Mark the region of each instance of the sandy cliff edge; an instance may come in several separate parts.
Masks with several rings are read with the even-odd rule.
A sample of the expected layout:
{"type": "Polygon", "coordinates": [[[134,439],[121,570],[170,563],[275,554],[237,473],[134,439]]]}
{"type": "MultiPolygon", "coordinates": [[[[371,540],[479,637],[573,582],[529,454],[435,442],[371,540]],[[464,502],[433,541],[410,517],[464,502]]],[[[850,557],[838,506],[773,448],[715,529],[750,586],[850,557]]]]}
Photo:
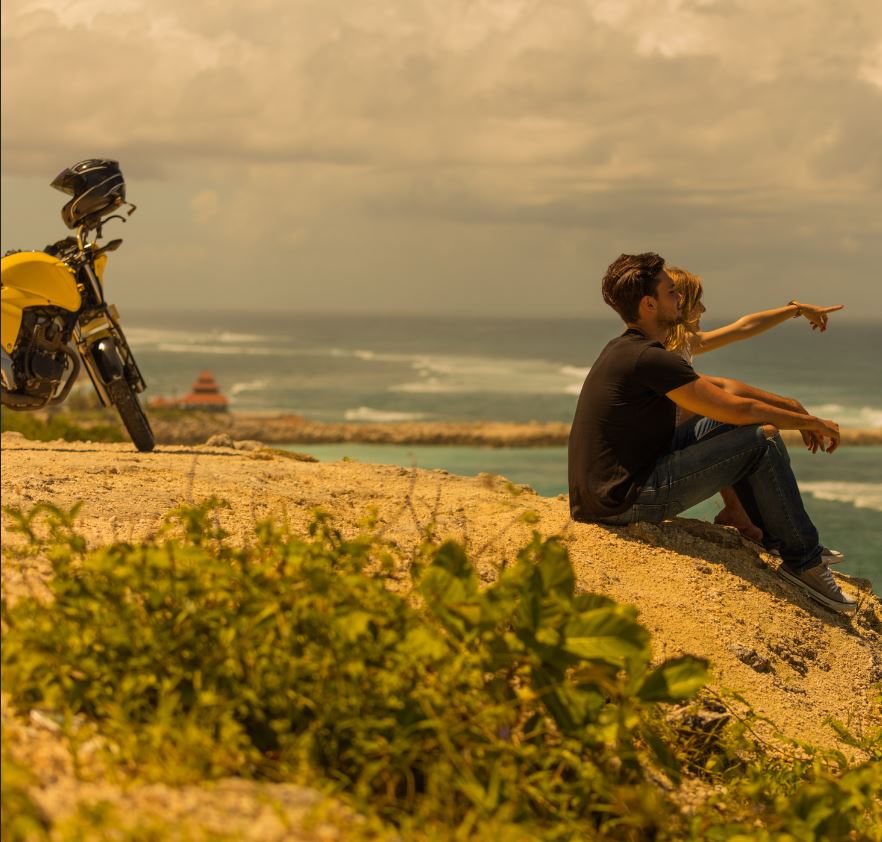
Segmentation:
{"type": "MultiPolygon", "coordinates": [[[[378,532],[398,546],[403,558],[420,543],[425,525],[434,518],[438,535],[463,540],[484,581],[493,581],[503,560],[511,561],[535,529],[545,536],[560,535],[569,550],[581,589],[600,592],[638,607],[640,619],[653,634],[653,652],[658,659],[688,652],[710,659],[713,687],[737,690],[785,736],[853,753],[824,722],[832,716],[859,734],[880,725],[871,690],[882,678],[882,605],[862,581],[839,576],[845,589],[860,600],[859,614],[852,620],[833,614],[800,594],[776,575],[772,558],[757,552],[732,531],[695,521],[677,520],[659,525],[641,524],[622,529],[572,523],[565,498],[543,498],[530,489],[490,475],[464,479],[450,473],[348,462],[324,463],[298,461],[277,451],[194,446],[163,446],[151,454],[139,454],[129,445],[55,442],[37,443],[9,433],[3,435],[2,497],[4,505],[27,507],[43,499],[67,507],[84,498],[80,527],[92,547],[117,540],[136,540],[154,532],[167,511],[183,502],[219,495],[232,505],[219,516],[236,541],[248,540],[256,519],[271,515],[305,528],[316,506],[330,512],[345,535],[355,535],[370,506],[378,510],[378,532]],[[529,510],[539,519],[528,525],[521,517],[529,510]]],[[[23,566],[3,556],[3,590],[12,599],[38,585],[48,568],[36,561],[23,566]]],[[[5,513],[2,523],[2,542],[11,541],[5,513]]]]}

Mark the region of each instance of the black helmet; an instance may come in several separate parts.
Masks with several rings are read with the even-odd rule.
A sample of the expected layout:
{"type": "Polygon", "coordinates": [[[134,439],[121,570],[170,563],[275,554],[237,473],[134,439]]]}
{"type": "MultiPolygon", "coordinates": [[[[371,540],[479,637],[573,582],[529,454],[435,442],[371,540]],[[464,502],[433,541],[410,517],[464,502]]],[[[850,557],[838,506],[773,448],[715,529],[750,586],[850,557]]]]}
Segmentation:
{"type": "Polygon", "coordinates": [[[70,230],[84,224],[92,228],[106,215],[125,202],[125,181],[117,161],[103,159],[87,159],[63,171],[52,181],[51,186],[74,197],[61,209],[62,219],[70,230]]]}

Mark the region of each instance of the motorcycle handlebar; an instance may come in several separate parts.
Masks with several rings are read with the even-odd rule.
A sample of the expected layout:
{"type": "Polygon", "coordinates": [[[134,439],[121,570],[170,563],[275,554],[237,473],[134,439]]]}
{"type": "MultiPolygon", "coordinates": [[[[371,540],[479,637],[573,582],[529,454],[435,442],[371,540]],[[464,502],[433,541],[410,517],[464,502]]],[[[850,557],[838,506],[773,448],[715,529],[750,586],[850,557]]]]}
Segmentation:
{"type": "Polygon", "coordinates": [[[123,242],[122,238],[117,238],[98,248],[93,251],[93,256],[97,258],[100,255],[107,252],[111,252],[117,250],[123,242]]]}

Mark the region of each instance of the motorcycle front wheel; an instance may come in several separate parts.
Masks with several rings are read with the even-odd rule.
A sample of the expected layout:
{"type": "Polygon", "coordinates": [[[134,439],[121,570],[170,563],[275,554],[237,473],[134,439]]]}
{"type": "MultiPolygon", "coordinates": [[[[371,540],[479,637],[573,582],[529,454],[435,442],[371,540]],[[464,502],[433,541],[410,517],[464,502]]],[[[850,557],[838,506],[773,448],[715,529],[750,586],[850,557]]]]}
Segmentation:
{"type": "Polygon", "coordinates": [[[122,421],[131,439],[140,452],[151,452],[155,445],[154,435],[146,415],[135,392],[127,381],[123,377],[106,384],[106,388],[109,398],[117,410],[122,421]]]}

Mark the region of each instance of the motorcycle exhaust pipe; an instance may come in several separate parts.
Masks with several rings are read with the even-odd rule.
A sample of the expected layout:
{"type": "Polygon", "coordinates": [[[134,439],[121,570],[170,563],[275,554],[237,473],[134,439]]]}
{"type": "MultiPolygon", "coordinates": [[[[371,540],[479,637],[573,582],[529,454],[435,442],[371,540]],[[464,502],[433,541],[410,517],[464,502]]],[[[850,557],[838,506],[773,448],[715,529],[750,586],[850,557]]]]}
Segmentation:
{"type": "Polygon", "coordinates": [[[16,387],[13,362],[11,356],[6,352],[5,348],[0,347],[0,379],[2,379],[2,386],[8,390],[14,390],[16,387]]]}
{"type": "Polygon", "coordinates": [[[55,405],[61,403],[66,399],[74,384],[80,371],[81,365],[77,354],[67,347],[60,349],[65,353],[72,362],[73,368],[61,392],[57,395],[49,400],[47,405],[55,405]]]}
{"type": "Polygon", "coordinates": [[[0,402],[3,405],[15,410],[32,410],[39,409],[47,405],[47,401],[23,395],[16,394],[7,390],[5,386],[0,386],[0,402]]]}
{"type": "Polygon", "coordinates": [[[61,391],[55,396],[49,399],[19,394],[8,389],[4,383],[0,388],[0,404],[15,410],[35,410],[61,403],[66,399],[74,384],[81,368],[78,356],[70,348],[64,347],[59,349],[68,356],[72,363],[72,370],[61,391]]]}

